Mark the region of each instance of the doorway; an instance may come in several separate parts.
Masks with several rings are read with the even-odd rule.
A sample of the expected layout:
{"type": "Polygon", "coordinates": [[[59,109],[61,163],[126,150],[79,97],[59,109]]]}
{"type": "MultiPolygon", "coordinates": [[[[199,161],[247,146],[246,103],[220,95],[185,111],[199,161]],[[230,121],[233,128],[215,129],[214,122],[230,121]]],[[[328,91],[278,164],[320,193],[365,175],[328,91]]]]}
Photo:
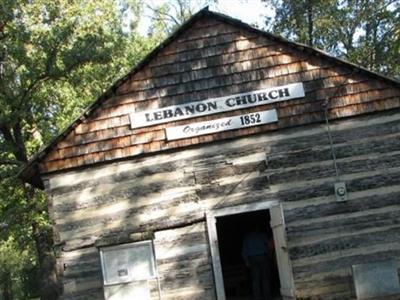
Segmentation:
{"type": "Polygon", "coordinates": [[[217,299],[220,300],[235,300],[239,299],[243,300],[252,299],[252,284],[250,272],[245,265],[242,255],[243,240],[245,236],[254,226],[264,228],[260,230],[268,237],[273,253],[273,260],[270,266],[272,275],[269,283],[276,299],[288,300],[295,299],[295,290],[292,269],[287,247],[283,211],[282,205],[277,201],[273,201],[258,202],[208,211],[206,214],[207,220],[207,227],[209,238],[217,299]]]}
{"type": "Polygon", "coordinates": [[[254,233],[254,230],[258,230],[258,234],[263,240],[265,237],[265,248],[269,254],[265,266],[266,271],[263,285],[267,286],[271,291],[272,299],[280,299],[280,289],[279,276],[274,248],[273,234],[270,225],[270,215],[269,210],[261,210],[218,217],[217,216],[216,222],[218,245],[220,255],[225,294],[226,300],[252,300],[252,280],[251,268],[246,266],[243,255],[243,245],[245,238],[254,233]]]}

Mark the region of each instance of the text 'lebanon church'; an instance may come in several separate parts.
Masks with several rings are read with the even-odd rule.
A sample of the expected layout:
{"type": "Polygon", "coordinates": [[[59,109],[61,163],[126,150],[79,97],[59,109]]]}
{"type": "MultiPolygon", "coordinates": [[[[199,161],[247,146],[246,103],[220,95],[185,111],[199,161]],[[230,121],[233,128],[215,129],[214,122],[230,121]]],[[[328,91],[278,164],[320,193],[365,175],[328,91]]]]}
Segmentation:
{"type": "Polygon", "coordinates": [[[47,147],[32,159],[20,175],[25,181],[45,190],[49,198],[49,210],[54,227],[58,265],[62,274],[63,299],[104,299],[109,300],[144,299],[253,299],[255,276],[244,260],[243,245],[246,236],[256,227],[266,239],[268,258],[264,266],[268,275],[262,287],[268,286],[271,299],[362,299],[374,297],[385,299],[399,294],[400,224],[400,83],[307,46],[290,42],[223,15],[203,9],[196,14],[150,54],[126,76],[118,81],[47,147]]]}

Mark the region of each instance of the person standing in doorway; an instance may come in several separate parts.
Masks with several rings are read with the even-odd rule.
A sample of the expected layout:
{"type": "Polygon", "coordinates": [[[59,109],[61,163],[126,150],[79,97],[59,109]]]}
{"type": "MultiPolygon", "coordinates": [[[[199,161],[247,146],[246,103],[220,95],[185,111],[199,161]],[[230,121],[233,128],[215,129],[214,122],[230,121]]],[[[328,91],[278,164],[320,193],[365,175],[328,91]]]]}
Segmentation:
{"type": "Polygon", "coordinates": [[[270,275],[270,261],[268,245],[268,237],[266,233],[262,232],[260,225],[256,225],[252,231],[246,234],[243,242],[242,255],[246,266],[250,269],[252,282],[252,291],[254,300],[271,300],[270,275]]]}

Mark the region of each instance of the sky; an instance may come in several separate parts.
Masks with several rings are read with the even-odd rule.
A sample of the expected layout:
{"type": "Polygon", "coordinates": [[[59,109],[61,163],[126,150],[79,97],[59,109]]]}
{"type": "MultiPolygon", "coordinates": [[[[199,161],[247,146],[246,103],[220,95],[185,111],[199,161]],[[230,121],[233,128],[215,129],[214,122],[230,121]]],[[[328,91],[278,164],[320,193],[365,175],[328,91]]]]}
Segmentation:
{"type": "MultiPolygon", "coordinates": [[[[273,16],[274,12],[266,7],[264,2],[263,4],[260,0],[218,0],[217,3],[210,5],[209,9],[213,11],[219,12],[227,15],[241,20],[251,25],[255,25],[260,28],[263,28],[264,26],[263,20],[266,15],[273,16]]],[[[150,22],[151,11],[145,11],[142,17],[142,20],[139,25],[139,31],[143,34],[147,33],[150,22]]],[[[163,4],[168,0],[146,0],[145,3],[153,6],[157,6],[163,4]]],[[[200,9],[203,7],[199,7],[196,9],[200,9]]],[[[192,2],[195,3],[196,1],[192,2]]]]}
{"type": "Polygon", "coordinates": [[[217,4],[209,8],[212,10],[215,10],[241,20],[252,25],[256,25],[261,29],[264,25],[263,20],[266,15],[274,15],[272,11],[266,7],[265,3],[262,3],[261,0],[219,0],[217,4]]]}

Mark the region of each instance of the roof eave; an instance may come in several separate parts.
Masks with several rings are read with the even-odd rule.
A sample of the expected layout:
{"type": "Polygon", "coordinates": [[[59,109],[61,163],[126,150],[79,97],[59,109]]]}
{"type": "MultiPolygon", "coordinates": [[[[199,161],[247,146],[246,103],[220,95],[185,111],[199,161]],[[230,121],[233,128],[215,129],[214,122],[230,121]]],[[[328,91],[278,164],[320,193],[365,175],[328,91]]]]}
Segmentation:
{"type": "Polygon", "coordinates": [[[115,94],[116,89],[132,77],[136,73],[140,70],[164,48],[183,32],[187,30],[189,26],[202,16],[207,14],[209,11],[207,6],[191,17],[178,28],[167,38],[140,61],[128,74],[117,80],[102,94],[90,105],[86,108],[82,114],[71,123],[71,124],[61,131],[61,133],[51,140],[49,144],[38,151],[20,171],[17,176],[24,181],[31,184],[37,188],[44,189],[44,185],[40,176],[39,163],[49,152],[53,150],[54,146],[67,135],[90,115],[92,111],[99,107],[104,100],[115,94]],[[39,180],[34,180],[30,177],[39,178],[39,180]]]}
{"type": "Polygon", "coordinates": [[[323,51],[304,44],[293,42],[265,31],[253,27],[239,20],[226,15],[210,11],[205,7],[184,23],[140,62],[126,75],[116,81],[101,95],[76,119],[67,127],[45,147],[38,152],[18,174],[21,179],[39,188],[43,189],[44,185],[40,177],[40,171],[39,166],[40,162],[49,152],[53,150],[56,144],[66,136],[81,123],[96,109],[101,105],[103,101],[115,94],[116,89],[123,84],[139,71],[163,49],[175,39],[179,35],[185,31],[198,19],[204,16],[210,16],[229,24],[240,27],[266,37],[293,47],[299,50],[308,52],[327,59],[332,60],[354,70],[362,72],[400,87],[400,81],[369,70],[363,67],[358,65],[333,56],[323,51]]]}

